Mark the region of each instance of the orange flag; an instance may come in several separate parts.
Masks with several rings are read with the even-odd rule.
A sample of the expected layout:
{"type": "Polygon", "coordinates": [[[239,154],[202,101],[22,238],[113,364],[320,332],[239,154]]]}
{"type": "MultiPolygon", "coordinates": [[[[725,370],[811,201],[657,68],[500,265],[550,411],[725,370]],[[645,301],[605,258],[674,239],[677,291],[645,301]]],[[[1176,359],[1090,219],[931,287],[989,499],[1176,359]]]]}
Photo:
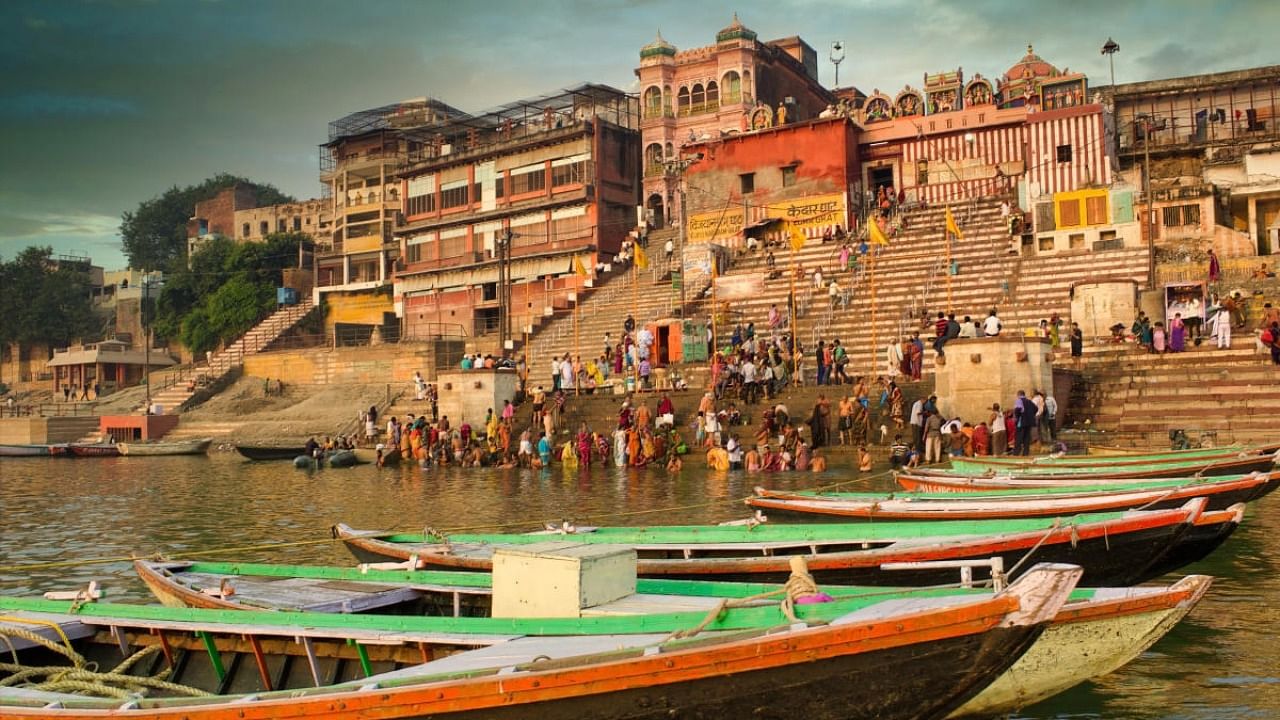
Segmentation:
{"type": "Polygon", "coordinates": [[[958,239],[963,239],[963,235],[957,225],[950,208],[948,204],[946,208],[946,213],[945,217],[946,221],[946,231],[954,235],[958,239]]]}

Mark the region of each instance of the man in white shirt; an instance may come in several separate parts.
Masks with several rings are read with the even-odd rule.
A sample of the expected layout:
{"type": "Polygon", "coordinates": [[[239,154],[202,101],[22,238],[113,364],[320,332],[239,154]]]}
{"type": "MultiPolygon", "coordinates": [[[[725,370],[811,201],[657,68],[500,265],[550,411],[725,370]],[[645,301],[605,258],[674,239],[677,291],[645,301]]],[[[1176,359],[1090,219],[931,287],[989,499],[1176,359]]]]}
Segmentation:
{"type": "Polygon", "coordinates": [[[666,258],[667,264],[670,265],[673,256],[674,248],[673,240],[669,237],[666,242],[664,247],[666,258]]]}
{"type": "Polygon", "coordinates": [[[1002,329],[1002,325],[997,316],[996,310],[993,308],[990,312],[988,318],[984,321],[983,328],[983,332],[985,336],[990,337],[998,336],[1002,329]]]}
{"type": "Polygon", "coordinates": [[[756,373],[756,367],[749,354],[741,367],[743,382],[743,391],[744,401],[748,403],[754,403],[757,398],[756,373]]]}
{"type": "Polygon", "coordinates": [[[909,421],[912,427],[914,448],[919,451],[923,451],[923,422],[924,398],[918,398],[913,404],[911,408],[909,421]]]}
{"type": "Polygon", "coordinates": [[[963,321],[960,327],[959,338],[976,338],[977,334],[977,331],[973,322],[972,321],[970,316],[965,316],[963,321]]]}
{"type": "Polygon", "coordinates": [[[1042,406],[1043,410],[1038,415],[1039,426],[1042,442],[1046,443],[1053,442],[1056,437],[1056,415],[1058,409],[1056,399],[1052,396],[1048,396],[1038,393],[1033,402],[1039,399],[1038,407],[1042,406]]]}
{"type": "Polygon", "coordinates": [[[551,362],[552,384],[552,391],[558,390],[560,387],[561,371],[561,364],[559,358],[553,357],[551,362]]]}

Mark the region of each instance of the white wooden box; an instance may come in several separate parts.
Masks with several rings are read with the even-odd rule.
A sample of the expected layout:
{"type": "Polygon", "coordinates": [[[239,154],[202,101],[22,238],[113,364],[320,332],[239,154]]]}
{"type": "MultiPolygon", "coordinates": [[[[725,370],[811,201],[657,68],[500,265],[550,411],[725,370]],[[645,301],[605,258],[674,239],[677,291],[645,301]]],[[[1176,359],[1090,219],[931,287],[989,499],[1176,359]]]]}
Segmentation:
{"type": "Polygon", "coordinates": [[[606,545],[592,545],[566,541],[550,541],[516,548],[501,548],[494,550],[492,617],[511,618],[559,617],[580,617],[583,609],[611,602],[636,593],[636,552],[631,548],[606,545]]]}

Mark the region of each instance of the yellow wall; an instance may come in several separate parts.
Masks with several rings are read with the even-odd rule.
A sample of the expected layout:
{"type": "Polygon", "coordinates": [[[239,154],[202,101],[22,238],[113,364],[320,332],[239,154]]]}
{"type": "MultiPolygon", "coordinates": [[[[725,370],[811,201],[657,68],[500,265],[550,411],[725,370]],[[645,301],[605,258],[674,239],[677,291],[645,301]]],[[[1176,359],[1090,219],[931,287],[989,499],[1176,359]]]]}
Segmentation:
{"type": "Polygon", "coordinates": [[[1089,226],[1086,200],[1091,198],[1102,197],[1107,205],[1101,223],[1092,223],[1096,225],[1109,223],[1111,212],[1109,191],[1105,189],[1087,189],[1068,192],[1055,193],[1053,197],[1054,201],[1055,226],[1060,229],[1089,226]],[[1061,214],[1061,205],[1067,202],[1077,202],[1079,209],[1079,223],[1071,224],[1064,224],[1061,214]]]}
{"type": "Polygon", "coordinates": [[[382,243],[382,237],[379,233],[363,237],[351,238],[346,238],[344,241],[343,253],[347,255],[358,253],[377,251],[381,249],[382,243]]]}
{"type": "Polygon", "coordinates": [[[245,357],[244,376],[284,381],[286,385],[297,384],[363,383],[367,384],[386,383],[407,385],[417,371],[430,381],[436,378],[435,343],[406,343],[399,345],[330,348],[325,347],[261,353],[245,357]]]}
{"type": "Polygon", "coordinates": [[[382,292],[368,292],[352,293],[334,292],[325,294],[328,311],[326,315],[326,328],[331,330],[336,323],[378,325],[383,324],[383,313],[395,312],[391,296],[382,292]]]}

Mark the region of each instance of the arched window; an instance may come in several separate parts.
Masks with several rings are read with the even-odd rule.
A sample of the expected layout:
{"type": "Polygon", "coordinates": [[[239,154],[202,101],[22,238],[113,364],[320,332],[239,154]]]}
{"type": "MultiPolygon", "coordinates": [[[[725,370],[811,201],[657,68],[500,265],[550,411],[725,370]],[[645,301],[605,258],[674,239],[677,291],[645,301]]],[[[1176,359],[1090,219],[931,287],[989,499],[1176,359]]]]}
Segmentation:
{"type": "Polygon", "coordinates": [[[707,86],[707,104],[709,111],[718,108],[719,100],[719,87],[715,81],[710,81],[707,86]]]}
{"type": "Polygon", "coordinates": [[[741,79],[739,75],[736,71],[729,71],[722,77],[721,87],[723,91],[723,102],[726,104],[733,104],[741,101],[741,79]]]}
{"type": "Polygon", "coordinates": [[[673,143],[667,142],[665,146],[665,156],[669,159],[674,157],[674,152],[673,143]]]}
{"type": "Polygon", "coordinates": [[[703,112],[705,110],[706,96],[705,90],[703,85],[699,83],[694,85],[692,89],[691,98],[692,112],[695,113],[703,112]]]}
{"type": "Polygon", "coordinates": [[[657,143],[651,143],[646,147],[645,154],[645,176],[662,174],[663,166],[663,149],[661,144],[657,143]]]}
{"type": "Polygon", "coordinates": [[[646,118],[654,118],[662,116],[662,94],[660,89],[656,86],[648,87],[644,92],[644,113],[646,118]]]}
{"type": "Polygon", "coordinates": [[[677,96],[677,106],[680,115],[688,115],[690,108],[690,95],[688,87],[681,87],[677,96]]]}

